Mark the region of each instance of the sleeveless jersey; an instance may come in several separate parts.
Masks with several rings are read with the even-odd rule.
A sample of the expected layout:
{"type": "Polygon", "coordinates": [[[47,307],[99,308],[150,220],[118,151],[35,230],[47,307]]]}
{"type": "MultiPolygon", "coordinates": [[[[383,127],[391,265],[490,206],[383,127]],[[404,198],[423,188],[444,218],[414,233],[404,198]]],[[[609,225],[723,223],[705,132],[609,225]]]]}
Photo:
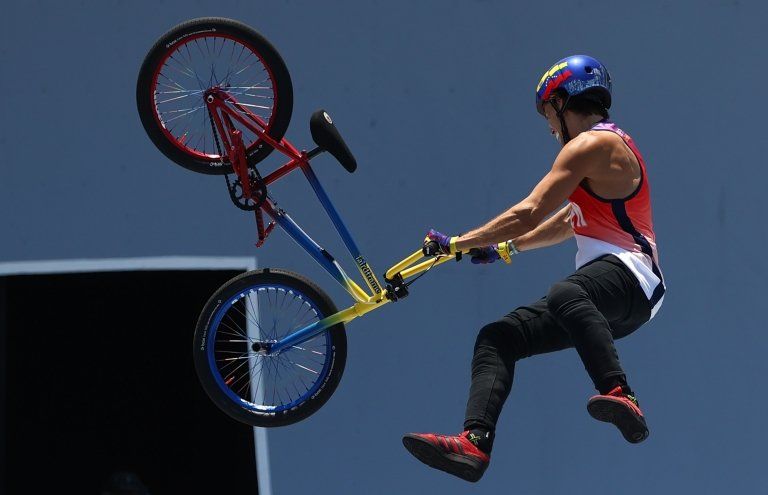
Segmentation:
{"type": "Polygon", "coordinates": [[[593,194],[585,180],[570,196],[568,200],[572,203],[571,222],[577,243],[576,265],[577,269],[597,257],[608,254],[616,255],[636,276],[652,307],[651,319],[661,306],[665,290],[663,278],[660,268],[655,235],[653,229],[649,182],[647,176],[645,162],[631,137],[610,121],[603,120],[589,130],[612,132],[619,135],[638,160],[641,172],[640,183],[633,193],[622,199],[605,199],[593,194]]]}

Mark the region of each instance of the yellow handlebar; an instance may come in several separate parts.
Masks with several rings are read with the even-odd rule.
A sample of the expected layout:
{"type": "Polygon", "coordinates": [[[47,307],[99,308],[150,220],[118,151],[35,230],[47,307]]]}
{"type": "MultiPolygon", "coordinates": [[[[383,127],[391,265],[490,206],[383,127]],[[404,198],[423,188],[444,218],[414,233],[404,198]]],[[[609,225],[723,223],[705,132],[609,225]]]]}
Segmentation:
{"type": "Polygon", "coordinates": [[[423,251],[420,249],[415,252],[389,269],[385,275],[388,280],[392,280],[398,273],[405,279],[419,273],[424,271],[432,266],[438,265],[450,260],[456,259],[457,255],[440,255],[436,257],[437,259],[430,258],[415,265],[413,264],[424,258],[423,251]]]}

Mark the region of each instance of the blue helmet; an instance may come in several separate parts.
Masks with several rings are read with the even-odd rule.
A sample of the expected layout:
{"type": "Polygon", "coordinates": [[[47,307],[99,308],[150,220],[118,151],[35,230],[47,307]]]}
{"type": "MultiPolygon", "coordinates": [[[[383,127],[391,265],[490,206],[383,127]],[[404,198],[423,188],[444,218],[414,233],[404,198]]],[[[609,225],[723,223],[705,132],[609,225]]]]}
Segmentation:
{"type": "Polygon", "coordinates": [[[555,89],[561,88],[566,91],[569,96],[574,96],[586,93],[594,97],[607,109],[611,107],[611,79],[607,68],[595,58],[585,55],[573,55],[560,60],[544,73],[536,88],[536,107],[538,112],[544,116],[543,103],[549,99],[555,89]]]}

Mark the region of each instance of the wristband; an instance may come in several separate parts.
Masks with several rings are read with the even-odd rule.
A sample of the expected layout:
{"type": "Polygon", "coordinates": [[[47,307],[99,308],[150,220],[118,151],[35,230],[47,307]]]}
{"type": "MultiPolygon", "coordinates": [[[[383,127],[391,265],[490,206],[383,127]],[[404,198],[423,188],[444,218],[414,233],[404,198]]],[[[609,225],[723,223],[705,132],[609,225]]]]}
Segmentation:
{"type": "Polygon", "coordinates": [[[519,253],[519,252],[511,240],[504,242],[498,244],[496,249],[498,253],[500,258],[507,264],[511,263],[511,256],[519,253]]]}
{"type": "Polygon", "coordinates": [[[449,243],[449,254],[456,254],[457,252],[456,245],[457,239],[458,241],[459,236],[455,236],[450,238],[449,243]]]}
{"type": "Polygon", "coordinates": [[[507,246],[509,250],[511,255],[515,255],[519,254],[520,251],[517,249],[512,240],[508,240],[510,241],[507,241],[507,246]]]}

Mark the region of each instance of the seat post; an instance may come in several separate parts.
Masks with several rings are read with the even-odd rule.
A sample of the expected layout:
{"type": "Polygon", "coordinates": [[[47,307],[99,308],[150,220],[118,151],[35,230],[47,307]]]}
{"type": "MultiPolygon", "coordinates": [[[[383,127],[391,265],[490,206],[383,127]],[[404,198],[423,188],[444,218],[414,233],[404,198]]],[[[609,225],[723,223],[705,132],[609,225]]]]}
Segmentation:
{"type": "Polygon", "coordinates": [[[311,160],[312,159],[326,150],[322,149],[319,145],[317,147],[307,152],[307,159],[311,160]]]}

